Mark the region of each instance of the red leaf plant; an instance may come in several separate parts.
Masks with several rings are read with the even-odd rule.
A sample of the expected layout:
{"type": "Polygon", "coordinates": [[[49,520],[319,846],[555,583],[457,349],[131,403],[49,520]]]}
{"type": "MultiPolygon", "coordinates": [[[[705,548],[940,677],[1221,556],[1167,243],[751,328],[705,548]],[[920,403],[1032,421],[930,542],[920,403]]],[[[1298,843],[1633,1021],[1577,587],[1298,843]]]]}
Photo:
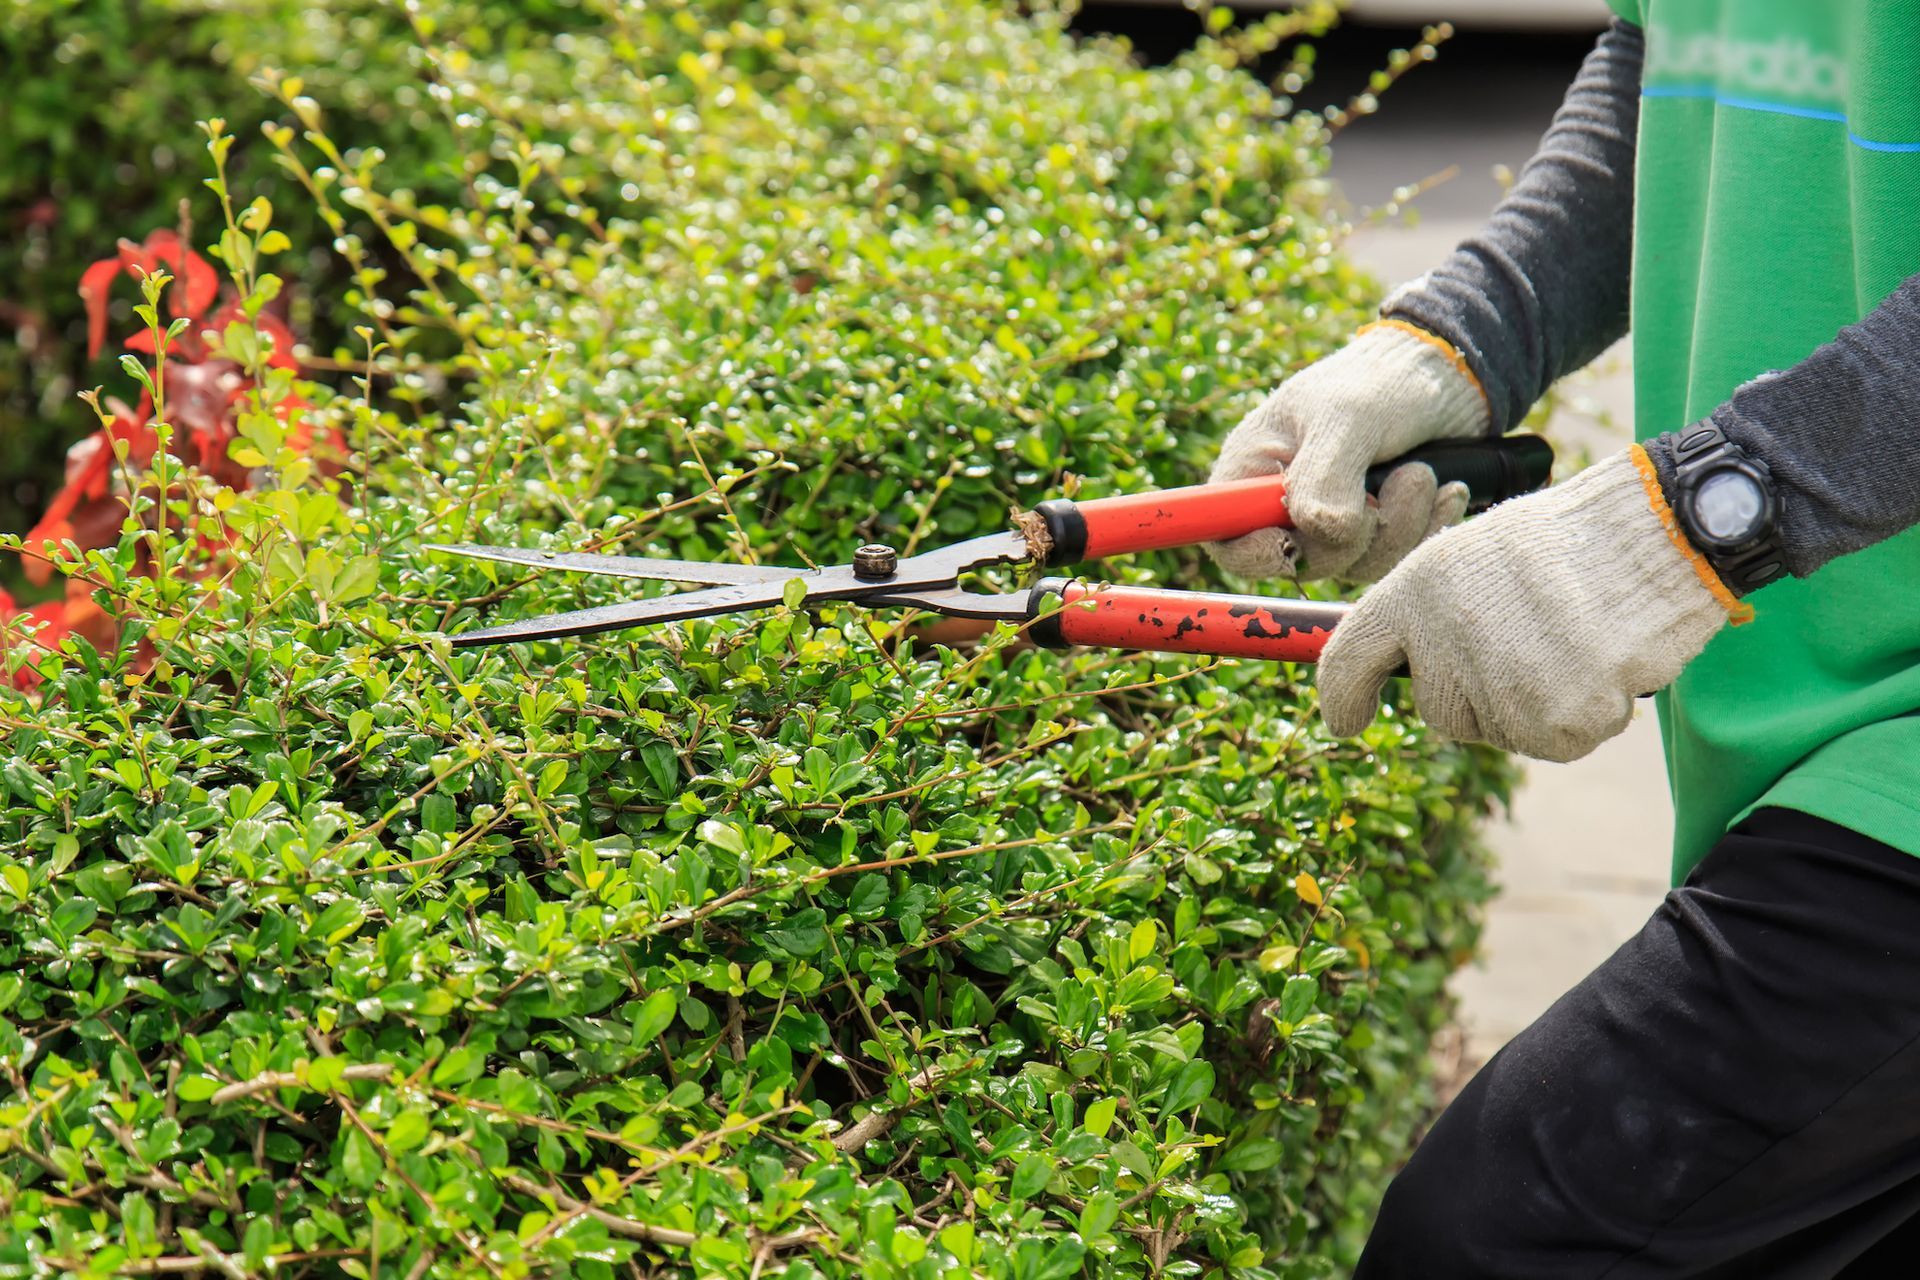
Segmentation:
{"type": "MultiPolygon", "coordinates": [[[[280,318],[265,311],[249,319],[239,298],[227,289],[224,304],[219,273],[172,230],[155,230],[140,244],[121,239],[116,256],[96,261],[83,273],[78,287],[88,315],[89,357],[98,357],[106,341],[110,286],[122,274],[138,278],[162,269],[175,278],[165,297],[171,316],[191,321],[170,345],[162,372],[173,433],[170,454],[235,491],[252,487],[252,473],[229,457],[238,410],[256,386],[252,376],[208,341],[234,323],[249,325],[270,348],[269,366],[297,371],[294,335],[280,318]]],[[[64,484],[24,541],[30,547],[70,540],[84,550],[113,546],[128,512],[127,474],[148,471],[159,447],[151,396],[144,391],[137,407],[106,397],[112,421],[72,446],[67,455],[64,484]],[[117,446],[126,449],[125,467],[116,474],[117,446]]],[[[50,651],[67,635],[80,635],[105,649],[116,639],[114,621],[92,599],[93,582],[79,574],[68,579],[65,598],[22,608],[0,590],[0,631],[17,621],[41,624],[31,643],[50,651]]],[[[321,440],[297,417],[309,405],[295,394],[272,405],[294,447],[338,459],[345,450],[337,431],[325,431],[321,440]]],[[[22,568],[30,582],[45,586],[54,572],[51,561],[29,555],[22,568]]],[[[154,333],[143,329],[123,341],[125,351],[153,355],[154,333]]],[[[23,688],[38,683],[32,667],[23,667],[14,682],[23,688]]]]}

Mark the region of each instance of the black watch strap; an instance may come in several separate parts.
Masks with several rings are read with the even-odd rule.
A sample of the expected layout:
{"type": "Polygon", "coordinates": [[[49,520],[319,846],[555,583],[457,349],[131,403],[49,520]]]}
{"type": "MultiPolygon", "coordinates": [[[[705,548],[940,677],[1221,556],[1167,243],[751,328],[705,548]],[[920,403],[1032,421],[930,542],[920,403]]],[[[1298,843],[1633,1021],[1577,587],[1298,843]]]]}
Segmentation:
{"type": "Polygon", "coordinates": [[[1777,503],[1770,471],[1764,462],[1748,454],[1709,419],[1688,427],[1671,438],[1674,492],[1668,498],[1683,531],[1734,594],[1741,597],[1787,574],[1777,528],[1777,503]],[[1752,537],[1731,548],[1716,543],[1694,528],[1692,494],[1706,478],[1728,468],[1737,469],[1755,480],[1766,494],[1765,517],[1752,537]]]}

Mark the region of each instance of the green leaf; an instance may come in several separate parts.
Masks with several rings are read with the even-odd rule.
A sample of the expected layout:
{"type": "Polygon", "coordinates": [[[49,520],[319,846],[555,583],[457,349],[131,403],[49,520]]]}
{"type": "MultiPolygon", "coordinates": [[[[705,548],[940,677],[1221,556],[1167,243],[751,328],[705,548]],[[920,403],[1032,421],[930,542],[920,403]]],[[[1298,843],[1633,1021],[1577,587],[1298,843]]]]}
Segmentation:
{"type": "Polygon", "coordinates": [[[642,746],[639,755],[655,787],[655,794],[665,798],[678,793],[680,781],[680,764],[678,754],[669,743],[655,742],[642,746]]]}
{"type": "Polygon", "coordinates": [[[795,914],[780,924],[766,928],[760,936],[764,944],[797,958],[809,958],[819,954],[826,945],[826,915],[822,908],[808,908],[795,914]]]}
{"type": "Polygon", "coordinates": [[[688,1028],[697,1034],[705,1031],[713,1025],[713,1015],[708,1006],[696,997],[688,995],[678,1001],[678,1010],[681,1018],[688,1028]]]}
{"type": "Polygon", "coordinates": [[[941,1244],[962,1266],[971,1265],[975,1255],[975,1241],[974,1224],[969,1220],[962,1218],[941,1229],[938,1236],[941,1244]]]}
{"type": "Polygon", "coordinates": [[[445,835],[453,833],[458,824],[457,807],[452,797],[437,792],[421,798],[421,825],[425,830],[438,834],[445,835]]]}
{"type": "Polygon", "coordinates": [[[746,847],[744,834],[736,827],[730,824],[716,820],[707,820],[700,825],[700,837],[718,848],[737,857],[745,855],[746,847]]]}
{"type": "Polygon", "coordinates": [[[332,597],[338,603],[348,603],[371,595],[378,587],[380,579],[380,564],[377,557],[371,555],[355,556],[346,561],[334,578],[332,597]]]}
{"type": "MultiPolygon", "coordinates": [[[[1086,1250],[1082,1243],[1070,1237],[1047,1241],[1038,1266],[1029,1273],[1036,1280],[1064,1280],[1081,1272],[1086,1250]]],[[[1022,1241],[1023,1246],[1032,1242],[1022,1241]]]]}
{"type": "Polygon", "coordinates": [[[175,1086],[176,1095],[184,1102],[201,1102],[210,1098],[222,1087],[222,1082],[209,1076],[195,1074],[182,1076],[175,1086]]]}
{"type": "Polygon", "coordinates": [[[431,1125],[427,1117],[419,1111],[407,1110],[395,1117],[383,1136],[384,1143],[392,1153],[399,1154],[413,1150],[424,1142],[431,1132],[431,1125]]]}
{"type": "Polygon", "coordinates": [[[656,1039],[670,1024],[678,1007],[678,1000],[672,991],[663,989],[652,993],[644,1000],[632,1016],[632,1041],[637,1045],[646,1044],[656,1039]]]}
{"type": "Polygon", "coordinates": [[[1286,1023],[1297,1024],[1311,1012],[1318,996],[1318,982],[1311,976],[1295,975],[1288,978],[1282,989],[1280,1017],[1286,1023]]]}
{"type": "Polygon", "coordinates": [[[1255,1172],[1269,1169],[1278,1164],[1284,1152],[1281,1143],[1276,1139],[1260,1138],[1243,1142],[1227,1150],[1220,1158],[1217,1167],[1230,1172],[1255,1172]]]}
{"type": "Polygon", "coordinates": [[[1023,1159],[1016,1168],[1009,1184],[1009,1196],[1016,1201],[1024,1201],[1040,1193],[1049,1183],[1055,1171],[1054,1162],[1042,1154],[1034,1154],[1023,1159]]]}
{"type": "Polygon", "coordinates": [[[870,873],[858,878],[848,898],[848,911],[858,919],[872,919],[882,914],[891,898],[891,892],[886,876],[870,873]]]}
{"type": "MultiPolygon", "coordinates": [[[[435,1066],[431,1077],[434,1084],[441,1087],[454,1087],[475,1080],[485,1071],[486,1055],[470,1045],[458,1045],[449,1050],[435,1066]]],[[[670,1007],[667,1016],[671,1017],[670,1007]]]]}
{"type": "Polygon", "coordinates": [[[130,1192],[121,1199],[119,1207],[122,1227],[127,1245],[138,1251],[158,1244],[157,1217],[151,1203],[143,1192],[130,1192]]]}
{"type": "Polygon", "coordinates": [[[1211,1094],[1215,1081],[1214,1067],[1206,1060],[1194,1060],[1183,1064],[1176,1072],[1161,1103],[1162,1110],[1169,1112],[1182,1112],[1196,1106],[1211,1094]]]}
{"type": "Polygon", "coordinates": [[[99,913],[98,904],[87,898],[70,898],[56,907],[49,923],[54,931],[60,938],[70,941],[76,938],[93,924],[99,913]]]}
{"type": "Polygon", "coordinates": [[[321,1093],[329,1093],[340,1089],[345,1084],[345,1069],[348,1064],[346,1059],[337,1055],[323,1055],[309,1062],[305,1075],[305,1083],[308,1089],[321,1093]]]}
{"type": "Polygon", "coordinates": [[[350,1128],[345,1135],[342,1150],[341,1171],[351,1185],[363,1191],[372,1189],[384,1174],[384,1164],[371,1144],[358,1128],[350,1128]]]}
{"type": "Polygon", "coordinates": [[[275,1237],[272,1218],[264,1216],[253,1218],[248,1224],[243,1235],[242,1251],[249,1266],[258,1269],[265,1269],[267,1259],[273,1248],[275,1237]]]}
{"type": "Polygon", "coordinates": [[[1104,1235],[1118,1220],[1120,1211],[1117,1198],[1110,1192],[1100,1191],[1089,1196],[1078,1220],[1079,1231],[1084,1240],[1093,1241],[1104,1235]]]}
{"type": "Polygon", "coordinates": [[[1263,949],[1257,960],[1258,967],[1264,972],[1271,973],[1281,971],[1293,965],[1299,953],[1298,946],[1284,944],[1263,949]]]}
{"type": "Polygon", "coordinates": [[[1083,1117],[1082,1128],[1088,1133],[1098,1137],[1104,1137],[1112,1126],[1117,1108],[1117,1100],[1110,1097],[1097,1100],[1089,1104],[1083,1117]]]}
{"type": "Polygon", "coordinates": [[[140,359],[132,354],[124,354],[119,357],[120,367],[150,394],[153,390],[152,376],[140,359]]]}

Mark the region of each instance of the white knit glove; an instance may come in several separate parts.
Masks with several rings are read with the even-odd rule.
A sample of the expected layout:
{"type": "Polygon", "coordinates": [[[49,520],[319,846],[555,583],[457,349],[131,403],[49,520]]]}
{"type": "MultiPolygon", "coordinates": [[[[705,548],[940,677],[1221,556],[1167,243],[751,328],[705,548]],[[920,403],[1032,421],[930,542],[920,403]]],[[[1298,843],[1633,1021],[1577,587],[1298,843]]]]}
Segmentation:
{"type": "Polygon", "coordinates": [[[1446,738],[1484,741],[1543,760],[1566,761],[1581,757],[1628,725],[1636,696],[1668,686],[1731,616],[1737,624],[1750,616],[1678,531],[1644,454],[1636,447],[1598,463],[1561,486],[1508,502],[1420,547],[1366,595],[1334,632],[1323,653],[1317,675],[1323,717],[1330,733],[1359,735],[1374,719],[1383,682],[1402,665],[1410,667],[1416,708],[1446,738]]]}
{"type": "Polygon", "coordinates": [[[1368,500],[1363,482],[1367,468],[1431,441],[1486,435],[1491,421],[1485,399],[1463,363],[1444,342],[1394,320],[1362,329],[1345,347],[1287,380],[1227,436],[1210,478],[1214,483],[1284,472],[1293,530],[1267,529],[1209,547],[1220,566],[1247,579],[1303,575],[1369,581],[1381,576],[1427,536],[1462,518],[1469,498],[1463,485],[1438,486],[1429,467],[1397,468],[1374,503],[1368,500]]]}

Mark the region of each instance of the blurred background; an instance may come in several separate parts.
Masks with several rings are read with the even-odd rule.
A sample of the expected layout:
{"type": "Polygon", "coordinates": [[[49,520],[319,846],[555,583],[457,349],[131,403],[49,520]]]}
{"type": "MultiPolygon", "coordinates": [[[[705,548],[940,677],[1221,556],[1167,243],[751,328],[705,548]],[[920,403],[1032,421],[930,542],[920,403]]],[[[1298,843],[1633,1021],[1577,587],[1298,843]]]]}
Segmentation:
{"type": "MultiPolygon", "coordinates": [[[[1298,103],[1313,110],[1344,106],[1361,93],[1392,51],[1418,44],[1424,25],[1447,21],[1456,29],[1433,63],[1417,67],[1381,96],[1377,113],[1355,117],[1334,140],[1331,172],[1356,226],[1347,244],[1352,257],[1391,286],[1428,270],[1485,218],[1544,133],[1567,86],[1610,15],[1604,0],[1354,0],[1345,21],[1317,42],[1316,71],[1298,103]],[[1398,189],[1434,181],[1399,212],[1389,209],[1398,189]]],[[[1502,895],[1491,907],[1481,961],[1455,979],[1462,1009],[1457,1079],[1467,1075],[1640,927],[1667,889],[1671,825],[1658,727],[1647,706],[1627,733],[1575,765],[1531,764],[1509,821],[1488,830],[1501,862],[1502,895]]],[[[1547,429],[1559,448],[1601,457],[1631,441],[1631,364],[1626,342],[1561,387],[1547,429]]],[[[1130,0],[1085,5],[1081,29],[1126,35],[1150,61],[1172,58],[1200,34],[1199,17],[1176,3],[1130,0]]]]}

